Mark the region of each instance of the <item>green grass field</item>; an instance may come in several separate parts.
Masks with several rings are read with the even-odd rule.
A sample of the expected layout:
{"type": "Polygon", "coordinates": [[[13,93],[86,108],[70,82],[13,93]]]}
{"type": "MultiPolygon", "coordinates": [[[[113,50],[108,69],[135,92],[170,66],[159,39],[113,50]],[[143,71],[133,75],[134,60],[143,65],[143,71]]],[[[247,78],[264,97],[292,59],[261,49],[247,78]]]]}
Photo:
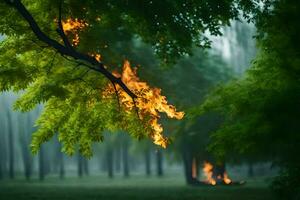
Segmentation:
{"type": "Polygon", "coordinates": [[[81,199],[86,200],[124,200],[128,199],[133,200],[138,199],[149,200],[147,199],[164,200],[220,200],[269,200],[273,199],[266,183],[261,180],[253,180],[242,186],[222,186],[210,187],[200,186],[196,187],[186,186],[182,177],[171,176],[160,178],[147,178],[143,176],[134,176],[126,179],[121,177],[118,177],[111,180],[103,176],[97,176],[93,177],[87,177],[81,178],[73,177],[69,177],[61,181],[55,177],[50,177],[43,181],[36,180],[26,181],[22,179],[0,181],[0,200],[27,200],[31,199],[36,200],[77,200],[81,199]]]}

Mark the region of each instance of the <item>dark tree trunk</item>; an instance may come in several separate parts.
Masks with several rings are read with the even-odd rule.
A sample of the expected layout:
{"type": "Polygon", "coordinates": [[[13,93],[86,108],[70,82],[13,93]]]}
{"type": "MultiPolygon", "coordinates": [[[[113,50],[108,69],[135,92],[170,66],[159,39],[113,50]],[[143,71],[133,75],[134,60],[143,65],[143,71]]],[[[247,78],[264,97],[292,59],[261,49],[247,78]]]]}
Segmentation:
{"type": "Polygon", "coordinates": [[[105,172],[107,172],[107,164],[106,159],[107,161],[106,156],[106,151],[104,155],[102,153],[99,157],[99,167],[100,171],[105,172]]]}
{"type": "Polygon", "coordinates": [[[12,180],[13,179],[15,175],[14,172],[14,138],[13,131],[12,127],[13,127],[12,117],[9,111],[7,112],[7,116],[8,124],[7,122],[8,128],[8,136],[9,152],[9,176],[12,180]]]}
{"type": "Polygon", "coordinates": [[[113,150],[109,147],[107,147],[106,150],[106,158],[107,168],[108,176],[109,178],[113,178],[114,174],[113,169],[113,150]]]}
{"type": "Polygon", "coordinates": [[[58,163],[59,167],[58,165],[59,175],[60,179],[64,179],[65,175],[64,157],[63,153],[61,151],[61,143],[57,141],[57,147],[56,145],[57,151],[57,159],[58,163]]]}
{"type": "Polygon", "coordinates": [[[183,161],[184,167],[184,173],[186,181],[186,183],[190,185],[195,183],[195,178],[194,180],[192,169],[193,157],[191,153],[188,148],[184,148],[182,154],[183,161]]]}
{"type": "Polygon", "coordinates": [[[146,175],[149,176],[151,175],[151,152],[149,148],[148,147],[145,151],[145,167],[146,175]]]}
{"type": "Polygon", "coordinates": [[[254,173],[253,164],[254,163],[250,162],[248,164],[248,177],[254,177],[254,173]]]}
{"type": "Polygon", "coordinates": [[[21,147],[23,157],[24,171],[24,173],[26,180],[30,180],[32,173],[32,159],[30,155],[29,149],[26,147],[28,146],[23,143],[27,143],[23,141],[22,148],[21,147]]]}
{"type": "Polygon", "coordinates": [[[83,158],[83,170],[85,175],[88,176],[89,174],[89,169],[88,160],[85,158],[83,158]]]}
{"type": "Polygon", "coordinates": [[[157,176],[163,176],[163,159],[162,152],[161,150],[157,150],[156,155],[156,160],[157,172],[157,176]]]}
{"type": "Polygon", "coordinates": [[[65,175],[64,159],[63,153],[60,153],[59,156],[59,161],[60,165],[59,170],[59,175],[60,179],[64,179],[65,175]]]}
{"type": "MultiPolygon", "coordinates": [[[[1,155],[0,156],[0,180],[4,179],[3,178],[3,173],[4,175],[3,168],[3,159],[1,155]]],[[[1,153],[0,152],[0,154],[1,154],[1,153]]]]}
{"type": "Polygon", "coordinates": [[[53,167],[51,162],[50,161],[49,156],[47,156],[47,151],[44,151],[44,172],[45,176],[51,173],[51,171],[52,167],[53,167]]]}
{"type": "Polygon", "coordinates": [[[45,146],[41,145],[39,153],[39,178],[40,180],[44,180],[45,176],[45,158],[44,147],[45,146]]]}
{"type": "Polygon", "coordinates": [[[78,154],[78,170],[77,168],[78,172],[78,176],[81,178],[83,175],[83,158],[80,154],[79,152],[78,154]]]}
{"type": "Polygon", "coordinates": [[[24,169],[24,175],[26,179],[26,180],[30,180],[32,173],[32,157],[29,148],[28,149],[30,137],[32,129],[31,125],[32,123],[30,116],[31,115],[28,115],[26,116],[27,120],[27,124],[24,124],[24,120],[20,119],[18,120],[20,125],[21,130],[19,130],[20,139],[21,147],[24,169]]]}
{"type": "Polygon", "coordinates": [[[124,177],[129,177],[129,161],[128,146],[128,142],[126,138],[125,139],[123,143],[122,153],[123,167],[123,171],[124,177]]]}
{"type": "MultiPolygon", "coordinates": [[[[1,137],[0,142],[0,180],[4,178],[5,173],[6,169],[6,137],[5,137],[6,135],[4,129],[2,128],[0,133],[1,137]]],[[[4,120],[0,119],[0,125],[1,127],[5,127],[4,122],[3,124],[4,120]]]]}
{"type": "Polygon", "coordinates": [[[119,144],[116,148],[115,153],[115,166],[116,172],[120,172],[121,170],[121,160],[122,158],[121,157],[122,153],[122,149],[119,144]]]}
{"type": "Polygon", "coordinates": [[[3,135],[1,135],[2,139],[0,141],[0,180],[3,179],[4,171],[5,161],[4,156],[4,152],[3,154],[4,150],[5,146],[4,147],[4,142],[3,137],[4,139],[3,135]]]}

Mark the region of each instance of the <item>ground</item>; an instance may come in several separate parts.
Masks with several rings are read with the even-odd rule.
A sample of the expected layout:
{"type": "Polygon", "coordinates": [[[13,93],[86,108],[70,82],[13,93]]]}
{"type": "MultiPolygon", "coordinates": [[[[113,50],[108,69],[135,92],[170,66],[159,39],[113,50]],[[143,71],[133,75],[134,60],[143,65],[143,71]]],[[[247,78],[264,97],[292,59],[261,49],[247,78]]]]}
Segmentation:
{"type": "Polygon", "coordinates": [[[273,199],[266,183],[262,180],[251,180],[242,186],[193,187],[185,185],[182,177],[170,176],[161,178],[153,177],[145,177],[141,175],[128,178],[117,177],[111,180],[104,176],[97,176],[80,178],[76,177],[70,177],[60,180],[56,177],[49,177],[45,180],[41,181],[34,179],[30,181],[25,181],[22,177],[15,180],[4,180],[0,181],[0,200],[31,200],[80,200],[124,200],[128,199],[132,200],[139,199],[148,200],[152,199],[159,200],[241,200],[269,200],[273,199]]]}

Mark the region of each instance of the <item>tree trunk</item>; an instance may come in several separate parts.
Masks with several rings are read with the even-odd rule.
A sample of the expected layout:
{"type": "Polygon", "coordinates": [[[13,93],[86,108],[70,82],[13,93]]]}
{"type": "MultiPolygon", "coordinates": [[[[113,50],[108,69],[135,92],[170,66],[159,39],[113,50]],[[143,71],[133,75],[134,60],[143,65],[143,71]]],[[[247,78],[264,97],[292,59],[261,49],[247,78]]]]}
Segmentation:
{"type": "Polygon", "coordinates": [[[157,150],[156,155],[157,172],[157,176],[163,176],[163,159],[161,150],[157,150]]]}
{"type": "Polygon", "coordinates": [[[6,137],[4,126],[5,128],[4,120],[0,118],[0,126],[4,128],[1,129],[0,136],[1,136],[0,143],[0,180],[4,178],[6,167],[5,169],[6,163],[6,139],[5,135],[6,137]]]}
{"type": "Polygon", "coordinates": [[[53,166],[51,165],[54,163],[51,163],[50,158],[48,154],[48,151],[44,151],[44,172],[45,176],[51,173],[51,170],[53,166]]]}
{"type": "Polygon", "coordinates": [[[20,140],[21,152],[23,161],[24,169],[24,175],[26,179],[26,180],[30,180],[32,173],[32,157],[29,148],[28,149],[30,137],[32,129],[31,125],[32,123],[30,116],[31,115],[26,115],[27,122],[27,126],[24,122],[24,116],[22,116],[23,118],[22,120],[21,116],[20,116],[18,121],[20,126],[20,130],[18,131],[20,136],[20,140]]]}
{"type": "Polygon", "coordinates": [[[117,148],[116,146],[115,155],[115,166],[116,172],[120,172],[121,170],[121,165],[122,157],[121,159],[122,153],[122,149],[120,145],[118,144],[117,148]]]}
{"type": "Polygon", "coordinates": [[[64,179],[65,175],[64,157],[63,153],[61,151],[61,143],[57,141],[57,158],[59,166],[58,169],[59,167],[58,171],[59,169],[59,177],[60,179],[64,179]]]}
{"type": "Polygon", "coordinates": [[[108,176],[109,178],[113,178],[114,175],[113,170],[113,150],[109,147],[107,147],[106,150],[106,158],[107,168],[108,176]]]}
{"type": "Polygon", "coordinates": [[[250,162],[248,164],[248,177],[254,177],[254,173],[253,164],[254,163],[250,162]]]}
{"type": "Polygon", "coordinates": [[[102,154],[99,155],[99,170],[102,172],[107,172],[107,167],[106,156],[106,152],[104,155],[102,154]]]}
{"type": "Polygon", "coordinates": [[[8,135],[9,151],[9,176],[12,180],[13,179],[15,175],[14,172],[14,141],[13,128],[12,130],[13,125],[11,113],[8,110],[7,115],[8,124],[7,122],[8,128],[8,135]]]}
{"type": "Polygon", "coordinates": [[[22,148],[21,148],[23,157],[24,171],[24,175],[26,179],[26,180],[30,180],[32,173],[32,159],[30,155],[29,149],[25,147],[27,147],[28,146],[23,143],[25,143],[23,140],[22,148]]]}
{"type": "Polygon", "coordinates": [[[78,176],[81,178],[83,175],[83,158],[80,154],[79,152],[78,155],[78,176]]]}
{"type": "Polygon", "coordinates": [[[88,176],[89,174],[89,169],[88,160],[85,158],[83,158],[83,170],[85,175],[88,176]]]}
{"type": "Polygon", "coordinates": [[[198,168],[199,164],[198,160],[194,157],[192,159],[192,178],[198,180],[199,173],[199,169],[198,168]]]}
{"type": "Polygon", "coordinates": [[[146,175],[149,176],[151,175],[151,152],[149,148],[148,147],[145,151],[145,165],[146,175]]]}
{"type": "Polygon", "coordinates": [[[41,145],[39,153],[39,178],[40,180],[44,180],[45,176],[45,158],[44,151],[44,147],[45,146],[41,145]]]}
{"type": "Polygon", "coordinates": [[[124,177],[129,177],[129,160],[128,147],[128,143],[127,138],[125,138],[123,144],[122,153],[123,167],[123,171],[124,177]]]}
{"type": "Polygon", "coordinates": [[[63,153],[60,153],[59,156],[60,167],[59,170],[59,175],[60,179],[64,179],[65,175],[64,159],[63,153]]]}
{"type": "Polygon", "coordinates": [[[0,180],[3,179],[4,171],[5,162],[3,154],[4,146],[3,137],[4,139],[3,135],[1,135],[2,139],[0,141],[0,180]]]}
{"type": "Polygon", "coordinates": [[[184,173],[186,181],[187,184],[191,185],[195,183],[195,180],[193,176],[192,168],[193,158],[191,153],[188,148],[184,148],[182,154],[183,161],[184,167],[184,173]]]}

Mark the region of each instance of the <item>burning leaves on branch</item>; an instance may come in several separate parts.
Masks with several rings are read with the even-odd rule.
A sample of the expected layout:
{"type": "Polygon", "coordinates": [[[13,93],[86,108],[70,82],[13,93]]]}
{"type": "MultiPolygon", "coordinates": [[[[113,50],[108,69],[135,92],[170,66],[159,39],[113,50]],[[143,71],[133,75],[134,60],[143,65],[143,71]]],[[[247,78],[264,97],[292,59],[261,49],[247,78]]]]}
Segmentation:
{"type": "Polygon", "coordinates": [[[117,72],[113,72],[113,74],[121,79],[133,93],[137,95],[137,97],[134,101],[120,86],[109,84],[103,95],[107,97],[115,95],[115,89],[119,97],[120,102],[125,111],[131,111],[136,108],[139,116],[142,120],[146,117],[150,117],[148,123],[153,131],[150,136],[153,140],[154,144],[160,145],[165,149],[169,141],[167,137],[163,136],[163,128],[159,121],[160,117],[160,113],[164,113],[170,118],[174,118],[179,120],[183,118],[185,112],[178,112],[173,105],[169,105],[165,96],[161,95],[161,89],[157,88],[152,88],[145,82],[141,81],[137,75],[137,69],[132,69],[130,65],[129,61],[126,60],[123,65],[122,74],[117,72]]]}
{"type": "MultiPolygon", "coordinates": [[[[178,112],[173,105],[169,105],[165,96],[161,95],[161,89],[157,88],[152,88],[145,82],[141,81],[137,75],[136,69],[132,69],[128,61],[126,60],[123,65],[122,74],[113,71],[113,75],[120,78],[122,81],[137,97],[136,99],[132,99],[118,84],[109,84],[105,91],[103,92],[103,96],[109,98],[117,94],[119,102],[124,109],[129,112],[137,108],[137,113],[140,119],[147,119],[147,124],[151,127],[152,131],[149,136],[153,139],[154,144],[160,145],[164,148],[166,148],[169,141],[167,137],[163,136],[163,128],[159,121],[160,117],[160,113],[164,113],[170,118],[174,118],[179,120],[183,118],[185,112],[178,112]]],[[[73,37],[72,42],[73,46],[77,46],[80,41],[78,31],[88,26],[89,24],[82,20],[78,19],[71,19],[71,18],[61,22],[64,30],[65,34],[72,34],[73,37]]],[[[96,53],[90,53],[89,55],[93,56],[96,60],[100,62],[101,55],[96,53]]]]}
{"type": "Polygon", "coordinates": [[[78,31],[90,25],[83,20],[81,20],[76,18],[74,19],[70,18],[62,22],[63,29],[65,33],[67,35],[71,33],[73,37],[72,41],[72,45],[75,46],[77,46],[79,44],[80,40],[79,36],[78,31]]]}

